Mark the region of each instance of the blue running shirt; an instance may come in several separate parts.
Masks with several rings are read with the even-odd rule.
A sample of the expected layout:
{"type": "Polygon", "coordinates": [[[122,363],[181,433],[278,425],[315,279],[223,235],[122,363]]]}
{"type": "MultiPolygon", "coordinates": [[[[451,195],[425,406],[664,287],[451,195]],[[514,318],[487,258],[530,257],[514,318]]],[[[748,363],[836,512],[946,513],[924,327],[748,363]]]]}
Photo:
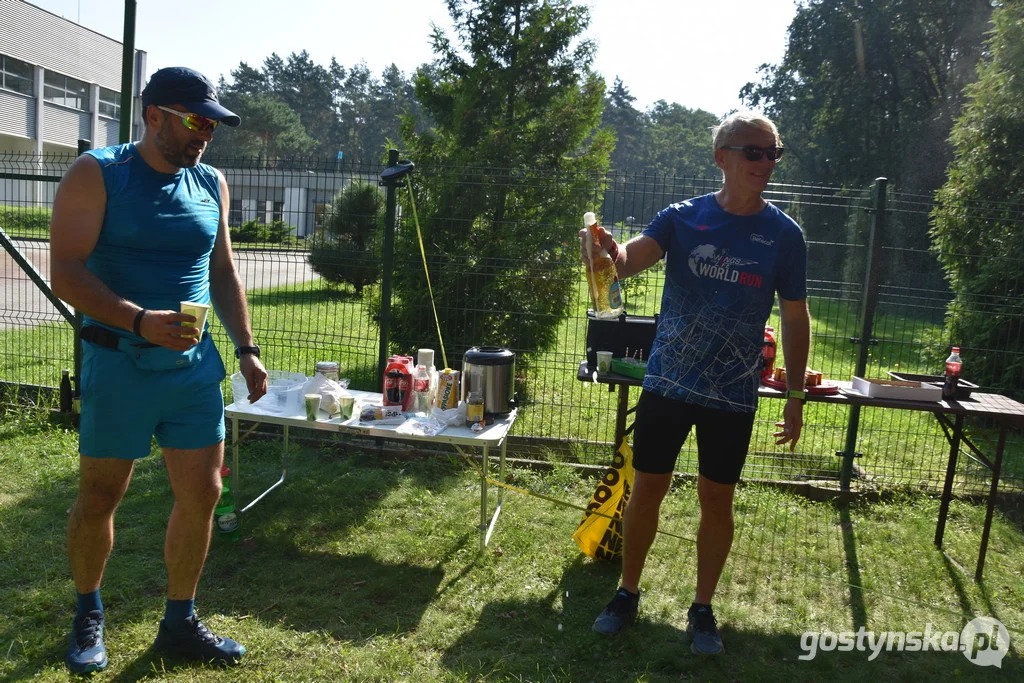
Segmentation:
{"type": "Polygon", "coordinates": [[[795,301],[806,299],[806,244],[799,225],[771,203],[754,216],[740,216],[727,213],[718,204],[713,193],[671,205],[657,214],[643,233],[657,241],[666,254],[666,276],[659,321],[642,388],[671,399],[734,412],[753,412],[756,408],[764,329],[776,296],[795,301]]]}
{"type": "MultiPolygon", "coordinates": [[[[99,238],[87,262],[87,268],[117,294],[147,309],[179,311],[181,301],[210,302],[209,281],[210,258],[220,222],[220,186],[217,171],[203,163],[171,174],[159,173],[145,162],[133,143],[87,151],[100,163],[107,196],[106,212],[99,238]]],[[[86,316],[86,324],[103,326],[123,336],[138,339],[126,330],[105,325],[86,316]]]]}

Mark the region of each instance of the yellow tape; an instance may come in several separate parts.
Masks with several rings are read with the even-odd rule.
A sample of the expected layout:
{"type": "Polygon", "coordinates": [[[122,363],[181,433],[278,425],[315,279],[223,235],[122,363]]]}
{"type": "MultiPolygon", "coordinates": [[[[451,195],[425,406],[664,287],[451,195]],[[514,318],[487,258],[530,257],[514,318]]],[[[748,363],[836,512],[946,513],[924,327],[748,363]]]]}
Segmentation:
{"type": "Polygon", "coordinates": [[[407,179],[407,183],[417,236],[421,254],[429,295],[437,329],[439,343],[441,351],[441,357],[444,364],[442,368],[449,368],[447,359],[438,316],[434,299],[427,261],[425,254],[425,250],[412,189],[411,179],[407,179]]]}
{"type": "MultiPolygon", "coordinates": [[[[586,506],[579,505],[500,482],[485,476],[482,469],[455,443],[454,448],[460,454],[470,467],[477,471],[481,479],[489,484],[529,496],[541,499],[568,508],[578,510],[585,513],[589,510],[586,506]]],[[[696,544],[694,539],[658,529],[657,533],[674,538],[696,544]]],[[[614,519],[612,515],[594,510],[590,512],[591,516],[596,516],[614,519]]]]}

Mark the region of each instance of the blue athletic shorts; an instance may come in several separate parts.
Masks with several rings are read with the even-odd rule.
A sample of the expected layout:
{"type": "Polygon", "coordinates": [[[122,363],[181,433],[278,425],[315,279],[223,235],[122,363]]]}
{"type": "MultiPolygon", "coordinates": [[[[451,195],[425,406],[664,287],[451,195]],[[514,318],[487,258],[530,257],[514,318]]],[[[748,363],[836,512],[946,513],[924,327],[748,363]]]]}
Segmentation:
{"type": "Polygon", "coordinates": [[[204,335],[201,361],[186,368],[156,371],[139,369],[126,353],[83,341],[79,451],[84,456],[100,458],[139,459],[150,454],[152,437],[156,436],[159,446],[182,449],[197,449],[217,444],[225,439],[224,405],[221,388],[226,369],[210,336],[204,335]]]}
{"type": "Polygon", "coordinates": [[[666,398],[645,390],[638,400],[633,436],[634,466],[636,470],[647,473],[660,474],[672,472],[681,448],[692,428],[696,428],[699,473],[714,482],[724,484],[736,484],[745,462],[754,423],[755,413],[725,411],[666,398]]]}

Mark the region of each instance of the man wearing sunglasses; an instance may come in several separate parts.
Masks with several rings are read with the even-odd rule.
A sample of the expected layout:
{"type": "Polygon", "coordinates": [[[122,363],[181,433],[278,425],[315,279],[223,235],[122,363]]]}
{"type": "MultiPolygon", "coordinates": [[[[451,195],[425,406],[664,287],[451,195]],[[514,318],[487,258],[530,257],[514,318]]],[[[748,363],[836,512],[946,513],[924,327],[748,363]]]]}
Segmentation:
{"type": "Polygon", "coordinates": [[[724,177],[719,191],[674,204],[658,213],[641,235],[620,246],[602,227],[600,244],[615,259],[619,277],[629,277],[666,258],[661,312],[636,413],[633,444],[635,482],[623,521],[624,543],[620,588],[592,626],[598,633],[613,634],[634,621],[638,612],[640,576],[658,527],[660,505],[669,488],[678,454],[691,429],[696,431],[698,458],[697,490],[701,513],[697,533],[697,569],[695,597],[686,617],[692,653],[715,654],[725,650],[710,605],[733,539],[733,497],[749,445],[756,407],[764,327],[778,295],[789,391],[775,442],[794,448],[801,434],[805,368],[810,338],[810,320],[806,302],[806,246],[800,226],[762,196],[783,150],[775,124],[760,115],[739,112],[726,118],[713,132],[714,158],[724,177]]]}
{"type": "Polygon", "coordinates": [[[155,71],[142,94],[144,129],[141,141],[91,151],[78,158],[62,180],[54,202],[51,227],[52,286],[55,293],[83,313],[79,492],[67,524],[69,556],[78,602],[65,663],[76,674],[102,670],[108,663],[103,637],[104,613],[99,590],[106,562],[114,542],[114,512],[126,491],[137,459],[149,456],[154,435],[161,449],[174,500],[163,550],[167,571],[167,599],[153,648],[158,652],[202,661],[237,662],[246,650],[239,642],[213,634],[193,611],[196,591],[210,542],[213,511],[220,495],[225,433],[221,383],[227,372],[209,332],[194,327],[195,317],[179,312],[183,300],[213,305],[232,342],[253,402],[265,394],[267,375],[254,342],[244,291],[234,265],[227,224],[228,192],[223,174],[199,162],[219,123],[237,127],[241,119],[221,105],[210,81],[194,70],[176,66],[155,71]]]}

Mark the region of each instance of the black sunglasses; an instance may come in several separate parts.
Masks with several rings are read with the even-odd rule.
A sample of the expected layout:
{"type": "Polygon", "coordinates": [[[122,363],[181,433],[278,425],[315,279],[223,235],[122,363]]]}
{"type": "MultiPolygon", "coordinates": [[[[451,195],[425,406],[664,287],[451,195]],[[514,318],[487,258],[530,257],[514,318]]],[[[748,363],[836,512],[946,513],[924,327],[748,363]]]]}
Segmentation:
{"type": "Polygon", "coordinates": [[[785,148],[777,146],[765,148],[752,145],[744,146],[724,146],[720,149],[743,151],[747,160],[754,162],[761,161],[765,154],[770,161],[778,161],[782,156],[785,148]]]}

